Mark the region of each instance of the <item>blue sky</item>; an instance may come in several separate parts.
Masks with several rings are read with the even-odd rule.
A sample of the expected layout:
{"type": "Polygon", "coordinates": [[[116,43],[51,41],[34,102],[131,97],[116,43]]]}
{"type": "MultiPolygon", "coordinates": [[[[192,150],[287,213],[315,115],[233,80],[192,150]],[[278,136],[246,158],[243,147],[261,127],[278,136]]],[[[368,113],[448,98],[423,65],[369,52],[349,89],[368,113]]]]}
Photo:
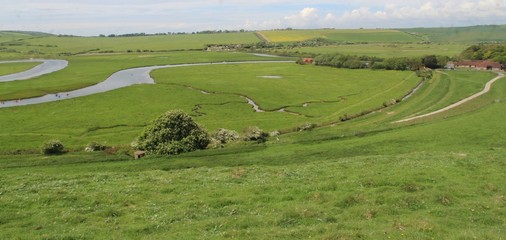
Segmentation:
{"type": "Polygon", "coordinates": [[[283,28],[386,28],[459,26],[489,24],[506,24],[506,0],[447,0],[443,1],[411,0],[357,0],[353,1],[329,0],[290,1],[284,0],[174,0],[170,1],[164,0],[71,0],[0,0],[0,30],[18,30],[47,32],[57,34],[68,34],[90,36],[101,34],[119,34],[139,32],[151,33],[164,32],[189,32],[207,30],[237,30],[241,29],[252,30],[261,30],[283,28]]]}

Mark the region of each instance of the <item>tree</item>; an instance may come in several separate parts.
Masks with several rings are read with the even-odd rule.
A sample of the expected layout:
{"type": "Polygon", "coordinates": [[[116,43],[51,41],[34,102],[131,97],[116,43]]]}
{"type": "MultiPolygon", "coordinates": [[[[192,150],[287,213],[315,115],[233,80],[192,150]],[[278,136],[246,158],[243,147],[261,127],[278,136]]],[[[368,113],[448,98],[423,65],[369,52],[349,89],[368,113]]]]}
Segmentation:
{"type": "Polygon", "coordinates": [[[266,141],[267,141],[268,134],[266,133],[261,129],[255,126],[249,126],[251,127],[247,127],[244,131],[243,140],[246,141],[253,141],[258,143],[262,143],[266,141]]]}
{"type": "Polygon", "coordinates": [[[424,57],[423,57],[422,61],[425,67],[433,69],[436,69],[438,66],[437,59],[435,55],[429,55],[424,57]]]}
{"type": "Polygon", "coordinates": [[[147,151],[148,154],[167,154],[171,155],[194,151],[201,149],[205,149],[209,143],[210,139],[207,132],[202,128],[187,114],[180,110],[172,110],[174,111],[169,111],[155,120],[149,125],[144,130],[137,140],[137,149],[147,151]]]}
{"type": "Polygon", "coordinates": [[[50,155],[61,154],[65,152],[64,150],[64,146],[61,142],[60,140],[52,140],[44,142],[44,143],[41,149],[42,153],[46,155],[50,155]]]}

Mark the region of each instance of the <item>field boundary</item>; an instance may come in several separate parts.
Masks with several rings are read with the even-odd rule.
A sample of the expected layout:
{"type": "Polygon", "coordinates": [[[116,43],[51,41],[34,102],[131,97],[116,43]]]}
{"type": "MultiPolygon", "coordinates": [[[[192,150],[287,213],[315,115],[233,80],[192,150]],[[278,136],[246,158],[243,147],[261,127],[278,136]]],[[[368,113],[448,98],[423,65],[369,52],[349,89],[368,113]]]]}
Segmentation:
{"type": "Polygon", "coordinates": [[[504,73],[497,72],[497,74],[499,75],[487,82],[483,90],[469,97],[463,99],[459,101],[441,109],[425,114],[400,120],[393,122],[394,123],[401,123],[410,121],[430,116],[444,112],[459,106],[472,100],[490,91],[492,84],[505,76],[504,73]]]}
{"type": "Polygon", "coordinates": [[[260,40],[264,42],[269,43],[271,42],[265,35],[258,31],[256,32],[255,33],[255,34],[260,40]]]}

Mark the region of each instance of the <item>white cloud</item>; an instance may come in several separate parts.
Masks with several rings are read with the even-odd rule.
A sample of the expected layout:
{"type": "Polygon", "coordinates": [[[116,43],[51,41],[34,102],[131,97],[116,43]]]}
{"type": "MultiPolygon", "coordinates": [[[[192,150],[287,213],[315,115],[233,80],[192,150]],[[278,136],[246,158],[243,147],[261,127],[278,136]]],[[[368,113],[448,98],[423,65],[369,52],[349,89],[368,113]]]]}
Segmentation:
{"type": "MultiPolygon", "coordinates": [[[[446,1],[408,1],[375,1],[384,3],[383,5],[373,4],[370,6],[360,6],[344,11],[340,13],[330,12],[322,16],[318,16],[319,9],[311,8],[305,8],[297,14],[288,16],[284,18],[284,25],[297,28],[303,28],[309,26],[319,28],[323,27],[346,28],[368,27],[375,28],[418,27],[449,26],[486,24],[506,24],[506,3],[502,0],[448,0],[446,1]]],[[[356,1],[359,3],[368,3],[371,1],[356,1]]]]}
{"type": "Polygon", "coordinates": [[[238,29],[242,28],[251,30],[293,27],[294,28],[320,28],[324,27],[347,28],[369,27],[374,28],[452,26],[486,24],[506,24],[506,0],[356,0],[352,1],[336,0],[314,0],[310,1],[268,0],[153,0],[138,1],[130,0],[47,0],[43,1],[25,0],[8,1],[0,0],[0,29],[11,30],[23,30],[50,31],[55,33],[92,35],[102,33],[190,31],[217,29],[238,29]]]}
{"type": "Polygon", "coordinates": [[[299,14],[284,17],[286,24],[291,25],[297,27],[304,27],[311,26],[314,22],[319,20],[319,17],[316,8],[305,8],[298,13],[299,14]]]}

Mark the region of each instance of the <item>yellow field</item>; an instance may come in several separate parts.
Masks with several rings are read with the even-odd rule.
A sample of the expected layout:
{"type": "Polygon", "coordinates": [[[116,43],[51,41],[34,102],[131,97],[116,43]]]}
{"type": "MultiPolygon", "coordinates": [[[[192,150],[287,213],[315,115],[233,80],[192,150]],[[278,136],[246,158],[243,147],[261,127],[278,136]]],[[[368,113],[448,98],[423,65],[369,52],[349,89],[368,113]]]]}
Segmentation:
{"type": "Polygon", "coordinates": [[[324,29],[317,30],[282,30],[262,31],[258,32],[271,42],[289,42],[302,41],[317,38],[324,38],[340,42],[417,42],[421,40],[420,38],[401,31],[388,29],[350,29],[346,30],[324,29]]]}

